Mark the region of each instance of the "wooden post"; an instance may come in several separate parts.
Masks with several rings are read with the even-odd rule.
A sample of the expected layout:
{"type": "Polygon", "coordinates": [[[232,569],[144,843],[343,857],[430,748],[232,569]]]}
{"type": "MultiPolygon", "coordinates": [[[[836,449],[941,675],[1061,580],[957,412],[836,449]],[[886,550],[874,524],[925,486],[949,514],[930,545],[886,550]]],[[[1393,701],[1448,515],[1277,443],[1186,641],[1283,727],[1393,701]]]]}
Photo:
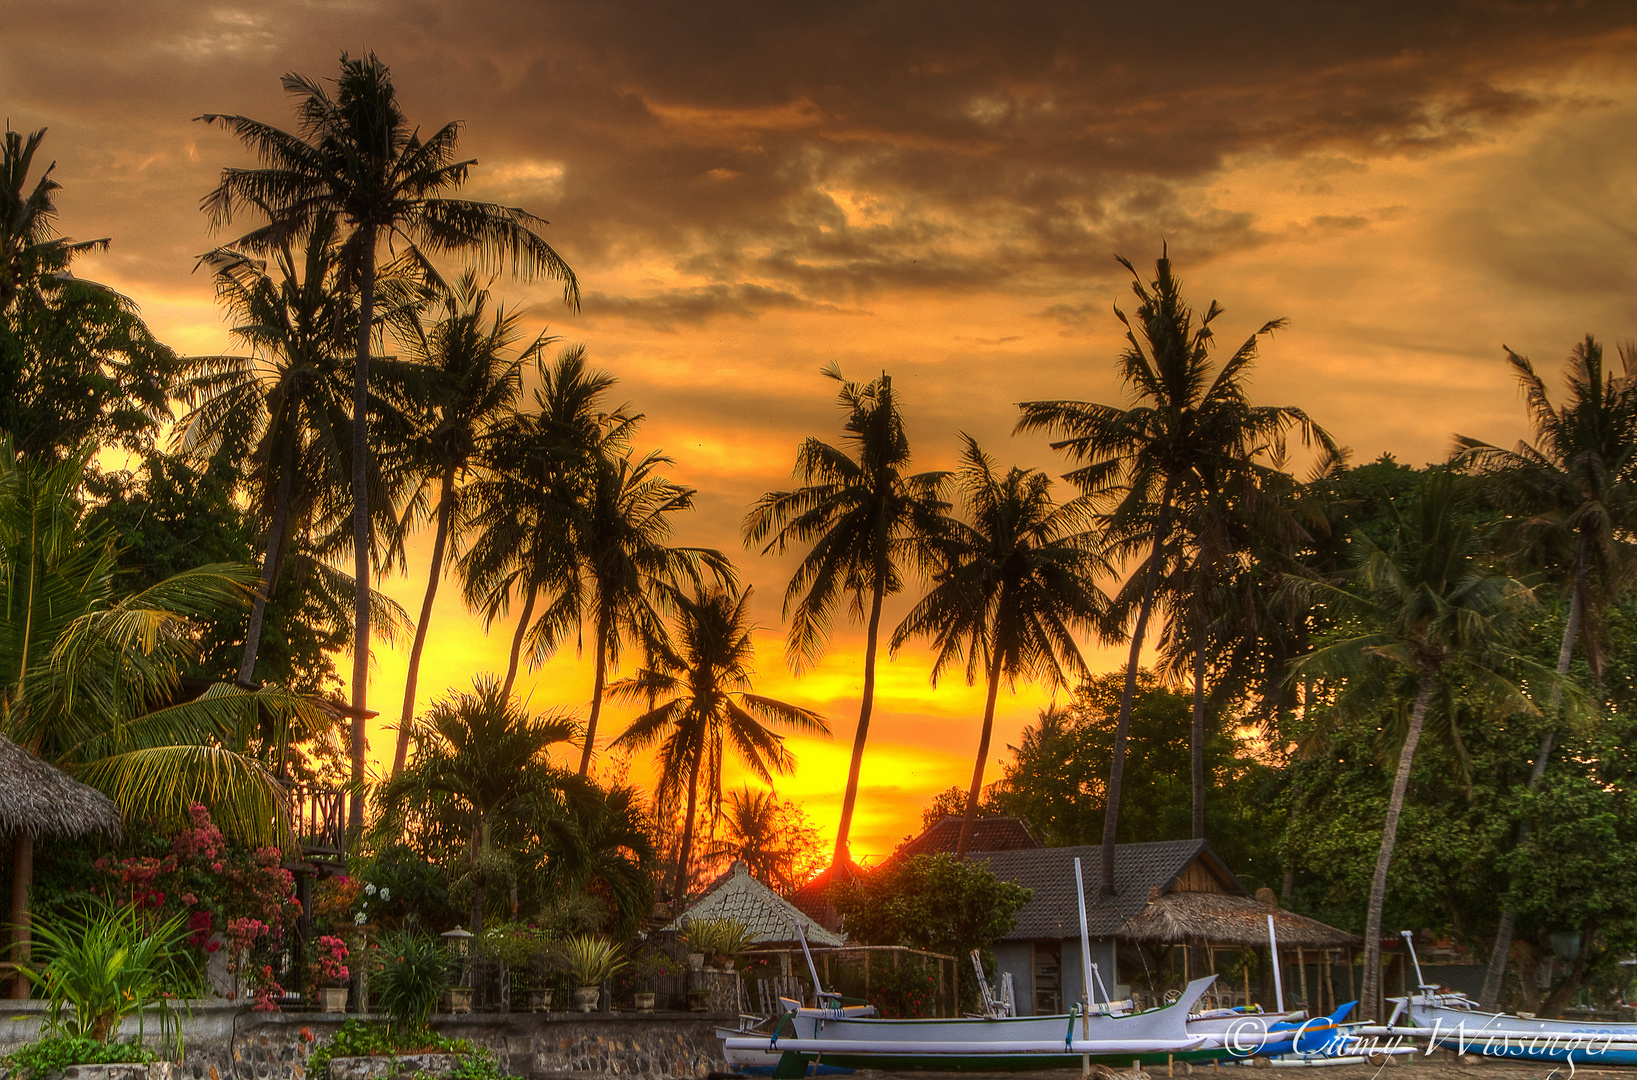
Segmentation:
{"type": "Polygon", "coordinates": [[[823,976],[828,988],[833,988],[834,984],[831,973],[830,966],[830,955],[828,951],[823,954],[823,976]]]}
{"type": "Polygon", "coordinates": [[[1354,963],[1354,952],[1351,944],[1346,951],[1347,955],[1347,962],[1346,966],[1348,995],[1350,999],[1356,999],[1354,963]]]}
{"type": "Polygon", "coordinates": [[[900,966],[900,951],[896,946],[892,953],[894,971],[897,972],[900,966]]]}
{"type": "Polygon", "coordinates": [[[1308,993],[1304,950],[1299,944],[1296,949],[1298,966],[1298,985],[1303,1007],[1312,1015],[1313,1004],[1310,1000],[1308,993]]]}
{"type": "Polygon", "coordinates": [[[1333,976],[1333,950],[1326,949],[1325,954],[1325,961],[1324,978],[1325,986],[1328,996],[1328,1009],[1333,1012],[1337,1007],[1338,1003],[1336,999],[1333,976]]]}
{"type": "MultiPolygon", "coordinates": [[[[29,891],[32,874],[33,850],[33,838],[26,830],[20,829],[14,834],[12,898],[11,906],[12,940],[11,962],[20,965],[28,964],[31,958],[31,919],[29,909],[29,891]]],[[[12,999],[28,999],[30,982],[18,971],[12,986],[11,995],[12,999]]]]}
{"type": "Polygon", "coordinates": [[[1250,954],[1242,950],[1241,956],[1244,992],[1244,1000],[1243,1004],[1248,1008],[1251,1003],[1251,996],[1249,972],[1249,962],[1250,954]]]}

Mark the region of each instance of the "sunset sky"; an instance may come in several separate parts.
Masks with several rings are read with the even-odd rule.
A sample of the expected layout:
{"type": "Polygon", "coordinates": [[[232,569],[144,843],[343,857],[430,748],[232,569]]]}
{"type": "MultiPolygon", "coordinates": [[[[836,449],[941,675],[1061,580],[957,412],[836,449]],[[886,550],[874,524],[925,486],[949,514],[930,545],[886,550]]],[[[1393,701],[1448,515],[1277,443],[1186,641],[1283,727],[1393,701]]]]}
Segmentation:
{"type": "MultiPolygon", "coordinates": [[[[1301,405],[1364,462],[1387,452],[1414,464],[1445,457],[1454,431],[1508,443],[1523,434],[1521,401],[1502,361],[1504,343],[1552,373],[1585,332],[1618,345],[1637,335],[1637,19],[1630,3],[1023,3],[417,3],[68,0],[9,7],[0,38],[0,96],[13,129],[50,128],[43,153],[57,159],[62,230],[75,238],[112,237],[113,247],[76,268],[135,297],[158,337],[187,354],[225,350],[225,325],[194,259],[216,242],[197,206],[224,166],[247,163],[229,134],[193,121],[206,111],[291,122],[281,74],[334,77],[340,53],[373,50],[391,67],[407,115],[425,130],[462,119],[462,151],[478,160],[468,194],[533,210],[582,283],[584,310],[568,314],[555,284],[496,280],[495,294],[620,378],[618,396],[649,417],[638,442],[675,458],[674,477],[700,493],[677,539],[729,550],[757,592],[760,691],[823,711],[836,738],[793,740],[800,769],[778,786],[832,833],[857,714],[863,632],[840,624],[820,668],[797,679],[784,663],[780,600],[793,561],[744,551],[738,523],[756,495],[786,485],[799,439],[840,435],[827,363],[862,381],[889,370],[899,387],[919,468],[951,467],[964,431],[1002,462],[1063,470],[1040,437],[1011,435],[1017,402],[1048,397],[1124,402],[1112,362],[1120,343],[1112,306],[1130,298],[1116,252],[1148,270],[1166,241],[1197,307],[1221,300],[1220,338],[1235,344],[1269,318],[1290,318],[1253,373],[1256,402],[1301,405]]],[[[883,664],[852,847],[877,859],[919,826],[918,811],[933,793],[969,779],[983,697],[954,678],[930,687],[922,649],[883,664]]],[[[505,664],[509,626],[488,636],[445,586],[420,682],[424,702],[505,664]]],[[[535,709],[586,710],[592,667],[570,653],[519,680],[535,709]]],[[[369,701],[382,712],[371,751],[389,754],[408,652],[379,645],[369,701]]],[[[1050,693],[1023,685],[1001,700],[991,772],[1050,693]]],[[[408,575],[382,584],[411,611],[418,609],[430,537],[408,575]]],[[[1093,668],[1114,667],[1117,657],[1086,642],[1093,668]]]]}

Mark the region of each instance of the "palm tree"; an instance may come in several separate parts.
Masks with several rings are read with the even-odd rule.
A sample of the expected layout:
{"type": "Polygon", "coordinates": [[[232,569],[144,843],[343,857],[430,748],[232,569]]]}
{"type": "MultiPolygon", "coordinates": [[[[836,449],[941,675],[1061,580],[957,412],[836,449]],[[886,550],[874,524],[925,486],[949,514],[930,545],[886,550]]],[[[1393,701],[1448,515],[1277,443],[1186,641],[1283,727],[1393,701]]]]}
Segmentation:
{"type": "Polygon", "coordinates": [[[236,321],[229,334],[252,351],[249,356],[195,357],[187,391],[191,409],[180,421],[177,441],[187,456],[249,463],[243,474],[267,533],[261,577],[252,605],[237,681],[248,686],[254,678],[266,609],[293,541],[310,531],[317,520],[333,519],[347,494],[350,381],[343,355],[335,348],[357,316],[336,286],[331,246],[335,232],[333,215],[316,222],[300,262],[287,246],[273,254],[278,276],[268,273],[265,263],[229,249],[218,249],[201,260],[212,267],[218,298],[236,321]]]}
{"type": "Polygon", "coordinates": [[[1316,675],[1344,679],[1347,687],[1338,708],[1381,708],[1384,702],[1413,701],[1387,808],[1367,910],[1365,966],[1362,993],[1364,1018],[1374,1018],[1379,1003],[1381,930],[1387,877],[1415,754],[1428,717],[1458,664],[1461,678],[1504,706],[1526,714],[1538,711],[1515,681],[1520,673],[1536,686],[1562,686],[1554,672],[1519,656],[1513,637],[1533,594],[1518,582],[1487,567],[1491,528],[1476,516],[1451,474],[1439,470],[1422,477],[1410,506],[1389,502],[1393,536],[1384,548],[1360,533],[1353,537],[1356,561],[1348,588],[1310,582],[1303,591],[1328,598],[1338,615],[1348,619],[1355,632],[1306,656],[1295,668],[1296,675],[1316,675]]]}
{"type": "MultiPolygon", "coordinates": [[[[220,682],[193,696],[181,686],[181,669],[197,656],[194,621],[219,617],[224,610],[242,604],[255,577],[247,567],[224,564],[199,566],[128,594],[117,592],[118,554],[111,537],[93,525],[81,493],[94,447],[89,444],[56,464],[18,457],[7,437],[0,440],[0,603],[8,616],[0,622],[0,733],[115,800],[126,818],[184,820],[189,805],[204,803],[228,833],[254,844],[284,846],[292,842],[284,791],[249,744],[265,718],[274,729],[299,724],[314,732],[327,727],[326,717],[309,702],[271,685],[254,692],[220,682]]],[[[24,832],[14,846],[14,909],[26,910],[32,867],[32,841],[24,832]]]]}
{"type": "Polygon", "coordinates": [[[696,589],[692,595],[675,596],[675,650],[661,644],[650,656],[648,666],[608,688],[613,696],[649,705],[612,744],[639,750],[659,745],[660,778],[654,801],[662,813],[674,809],[685,792],[686,808],[672,895],[682,897],[692,848],[702,772],[706,782],[706,804],[714,820],[720,810],[725,749],[730,746],[756,777],[771,784],[773,772],[788,773],[795,763],[779,736],[763,725],[777,722],[802,733],[828,735],[829,728],[819,713],[751,692],[753,631],[747,610],[751,589],[737,595],[723,589],[696,589]]]}
{"type": "Polygon", "coordinates": [[[757,789],[745,785],[726,794],[722,808],[725,835],[707,841],[705,859],[719,867],[742,861],[753,876],[781,894],[788,894],[803,885],[813,853],[822,854],[815,832],[796,806],[780,801],[774,791],[757,789]]]}
{"type": "Polygon", "coordinates": [[[74,255],[91,250],[107,250],[109,239],[78,242],[55,236],[53,222],[57,215],[53,194],[62,188],[51,176],[55,163],[46,167],[30,188],[28,181],[34,158],[46,132],[44,127],[25,136],[7,127],[0,157],[0,245],[0,312],[8,311],[21,292],[66,271],[74,255]]]}
{"type": "MultiPolygon", "coordinates": [[[[1212,473],[1225,473],[1260,449],[1282,461],[1285,433],[1292,427],[1331,450],[1329,438],[1297,408],[1252,406],[1245,395],[1245,376],[1257,353],[1258,340],[1284,326],[1284,320],[1268,321],[1217,368],[1211,362],[1215,320],[1224,310],[1213,301],[1196,326],[1167,254],[1161,254],[1153,282],[1146,287],[1130,261],[1116,257],[1133,277],[1132,288],[1137,298],[1136,323],[1116,307],[1116,315],[1126,327],[1127,345],[1119,360],[1123,381],[1138,400],[1128,408],[1074,401],[1024,402],[1018,431],[1047,431],[1059,437],[1052,445],[1080,465],[1067,477],[1096,503],[1107,507],[1102,526],[1111,539],[1107,553],[1114,563],[1141,556],[1140,563],[1115,598],[1114,611],[1131,622],[1129,656],[1110,769],[1101,852],[1102,892],[1113,895],[1115,850],[1126,748],[1140,656],[1161,584],[1182,559],[1175,533],[1178,518],[1197,506],[1212,473]]],[[[1118,634],[1122,623],[1104,629],[1118,634]]]]}
{"type": "Polygon", "coordinates": [[[712,549],[667,546],[674,514],[692,508],[694,491],[658,475],[658,468],[670,460],[655,452],[640,458],[599,456],[593,460],[576,495],[569,523],[573,562],[565,568],[568,581],[558,600],[565,610],[592,619],[596,672],[579,774],[586,777],[594,748],[596,730],[610,666],[617,666],[621,648],[628,641],[640,642],[651,652],[665,647],[666,632],[662,616],[682,587],[703,588],[702,568],[708,568],[720,584],[732,585],[735,572],[723,554],[712,549]]]}
{"type": "MultiPolygon", "coordinates": [[[[1523,387],[1536,441],[1505,450],[1466,436],[1457,436],[1456,460],[1498,480],[1501,497],[1516,512],[1524,548],[1534,564],[1546,566],[1569,596],[1569,606],[1555,672],[1567,676],[1577,641],[1584,638],[1595,670],[1601,667],[1600,613],[1624,586],[1634,560],[1630,534],[1637,517],[1637,385],[1631,377],[1637,365],[1637,353],[1622,350],[1623,378],[1604,371],[1602,346],[1588,335],[1572,352],[1565,371],[1572,399],[1566,406],[1553,407],[1546,387],[1527,359],[1507,349],[1507,359],[1523,387]]],[[[1498,1004],[1518,911],[1509,902],[1502,913],[1482,993],[1483,1007],[1494,1008],[1498,1004]]],[[[1549,722],[1532,764],[1527,789],[1534,792],[1542,782],[1553,747],[1558,702],[1555,693],[1549,707],[1549,722]]],[[[1528,840],[1533,823],[1526,819],[1520,827],[1519,845],[1528,840]]]]}
{"type": "Polygon", "coordinates": [[[1089,631],[1107,603],[1092,581],[1107,568],[1086,541],[1091,510],[1083,498],[1059,505],[1052,499],[1050,478],[1038,471],[1013,467],[1002,478],[971,436],[964,436],[965,447],[958,481],[972,524],[955,524],[938,549],[941,568],[931,591],[916,605],[891,637],[894,652],[911,637],[926,636],[938,646],[932,672],[934,686],[941,670],[965,658],[968,684],[985,670],[987,694],[978,752],[954,858],[964,859],[977,815],[997,699],[1002,680],[1013,686],[1020,677],[1042,679],[1054,686],[1066,684],[1065,671],[1081,679],[1089,674],[1073,635],[1076,628],[1089,631]]]}
{"type": "MultiPolygon", "coordinates": [[[[297,97],[298,135],[242,115],[206,114],[199,119],[226,127],[261,160],[260,168],[224,168],[218,187],[202,200],[213,227],[229,225],[238,211],[259,211],[268,221],[234,243],[249,252],[274,251],[290,237],[307,234],[324,213],[333,213],[351,228],[340,246],[346,284],[357,287],[358,309],[353,405],[354,417],[366,416],[378,251],[383,241],[403,244],[398,262],[432,282],[441,281],[428,255],[472,252],[485,265],[508,264],[524,276],[539,273],[564,281],[564,302],[577,309],[579,286],[571,268],[537,233],[546,222],[522,210],[445,196],[465,184],[472,161],[455,158],[459,123],[449,122],[423,141],[399,108],[388,68],[372,53],[355,61],[343,53],[335,98],[316,80],[293,74],[283,77],[284,90],[297,97]]],[[[354,784],[362,784],[364,775],[364,732],[370,643],[369,564],[371,541],[367,486],[369,448],[364,423],[352,428],[353,530],[355,593],[354,659],[351,686],[354,718],[350,750],[354,784]]],[[[362,825],[363,801],[353,799],[349,823],[362,825]]]]}
{"type": "Polygon", "coordinates": [[[612,907],[612,933],[621,940],[634,939],[651,910],[659,862],[650,825],[638,792],[629,786],[601,787],[589,778],[567,777],[561,790],[554,815],[543,824],[542,835],[547,854],[543,884],[551,895],[594,894],[612,907]]]}
{"type": "Polygon", "coordinates": [[[552,815],[567,775],[564,769],[550,762],[550,748],[575,736],[576,725],[561,717],[530,717],[518,702],[502,693],[493,676],[478,676],[471,693],[453,693],[433,704],[414,731],[415,754],[404,770],[389,780],[377,793],[381,814],[375,828],[379,836],[399,836],[414,816],[453,815],[464,826],[475,889],[470,916],[471,932],[481,931],[487,897],[487,880],[495,828],[527,820],[544,821],[552,815]]]}
{"type": "MultiPolygon", "coordinates": [[[[440,300],[440,318],[428,328],[417,313],[406,321],[410,359],[425,370],[425,385],[416,388],[419,401],[404,403],[419,410],[414,452],[422,461],[423,476],[438,483],[436,502],[429,512],[437,524],[428,579],[411,649],[391,776],[402,771],[412,728],[419,666],[451,536],[463,523],[463,504],[457,482],[473,467],[488,434],[513,414],[521,389],[520,369],[553,339],[540,335],[513,360],[504,355],[518,337],[519,314],[501,309],[488,315],[489,292],[479,287],[475,273],[468,270],[440,300]]],[[[424,504],[424,488],[415,501],[424,504]]]]}
{"type": "Polygon", "coordinates": [[[581,592],[574,587],[572,518],[594,461],[626,455],[631,435],[644,417],[621,406],[608,410],[605,398],[616,379],[586,367],[584,345],[565,349],[552,364],[536,363],[541,386],[534,391],[535,411],[518,413],[496,426],[484,442],[481,473],[467,491],[474,540],[459,564],[466,604],[483,611],[489,624],[507,609],[515,593],[525,601],[513,638],[505,687],[509,693],[517,673],[525,641],[532,639],[531,662],[543,662],[581,622],[581,592]],[[546,611],[534,621],[535,602],[542,593],[551,598],[546,611]]]}
{"type": "Polygon", "coordinates": [[[823,374],[839,383],[838,403],[847,413],[843,448],[809,436],[798,450],[794,472],[804,487],[764,494],[746,515],[742,530],[747,545],[766,541],[762,553],[783,552],[794,543],[810,547],[785,590],[784,615],[791,619],[786,653],[797,672],[820,659],[836,609],[844,597],[851,597],[850,615],[867,620],[863,691],[833,860],[839,866],[848,858],[848,841],[873,703],[878,634],[883,600],[903,589],[903,571],[925,572],[934,566],[934,544],[947,530],[949,504],[942,498],[948,472],[909,474],[910,448],[891,379],[885,374],[869,384],[850,383],[833,364],[823,374]]]}

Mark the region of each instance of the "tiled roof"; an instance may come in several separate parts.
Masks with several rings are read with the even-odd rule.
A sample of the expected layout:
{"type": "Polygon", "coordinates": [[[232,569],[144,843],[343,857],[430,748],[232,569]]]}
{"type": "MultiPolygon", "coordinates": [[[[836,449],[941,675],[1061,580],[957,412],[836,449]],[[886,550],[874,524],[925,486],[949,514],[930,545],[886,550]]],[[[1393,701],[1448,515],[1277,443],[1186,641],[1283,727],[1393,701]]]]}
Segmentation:
{"type": "Polygon", "coordinates": [[[1032,888],[1034,897],[1019,910],[1017,924],[1004,940],[1060,939],[1079,936],[1078,910],[1074,892],[1073,858],[1080,857],[1087,904],[1088,931],[1092,937],[1112,937],[1128,919],[1147,907],[1150,887],[1166,888],[1195,858],[1205,857],[1225,878],[1224,884],[1235,894],[1244,895],[1245,891],[1202,839],[1117,845],[1114,897],[1101,897],[1101,848],[1097,846],[1062,847],[990,852],[974,851],[967,856],[972,862],[986,862],[998,877],[1032,888]]]}
{"type": "MultiPolygon", "coordinates": [[[[840,927],[840,917],[826,895],[837,869],[836,863],[831,865],[804,884],[788,897],[789,902],[820,924],[832,929],[840,927]]],[[[845,878],[858,879],[867,872],[845,856],[839,870],[845,878]]]]}
{"type": "MultiPolygon", "coordinates": [[[[1039,844],[1021,821],[1012,817],[997,816],[977,818],[967,850],[989,852],[1040,848],[1039,844]]],[[[892,853],[887,863],[915,855],[945,852],[953,853],[956,849],[963,817],[949,814],[918,836],[907,841],[892,853]]]]}
{"type": "Polygon", "coordinates": [[[781,943],[797,941],[794,922],[800,922],[808,942],[813,945],[837,946],[845,944],[845,936],[827,930],[751,875],[744,863],[735,861],[729,871],[717,880],[695,904],[663,929],[675,931],[690,919],[736,919],[744,923],[752,934],[751,944],[781,943]]]}

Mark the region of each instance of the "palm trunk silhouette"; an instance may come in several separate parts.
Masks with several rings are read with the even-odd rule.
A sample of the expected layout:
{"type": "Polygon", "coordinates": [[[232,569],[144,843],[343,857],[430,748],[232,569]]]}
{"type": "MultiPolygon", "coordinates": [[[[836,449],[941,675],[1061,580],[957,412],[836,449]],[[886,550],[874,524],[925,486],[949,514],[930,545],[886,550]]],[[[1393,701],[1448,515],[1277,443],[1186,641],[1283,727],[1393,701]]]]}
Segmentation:
{"type": "Polygon", "coordinates": [[[608,641],[610,630],[610,620],[606,614],[599,612],[596,633],[596,644],[597,650],[594,692],[587,724],[583,753],[578,774],[583,777],[588,774],[594,748],[595,735],[606,684],[608,641]]]}
{"type": "Polygon", "coordinates": [[[362,828],[364,818],[365,747],[368,673],[370,654],[370,575],[371,535],[367,486],[368,462],[367,405],[375,278],[374,260],[376,225],[363,224],[359,248],[365,258],[360,281],[359,320],[353,402],[352,471],[355,604],[354,651],[351,686],[352,719],[350,729],[351,780],[354,789],[349,801],[349,828],[362,828]]]}
{"type": "Polygon", "coordinates": [[[253,681],[266,610],[279,570],[291,495],[291,473],[293,469],[293,444],[286,439],[283,465],[275,494],[274,508],[259,586],[253,599],[243,655],[237,678],[239,684],[249,686],[253,681]]]}
{"type": "Polygon", "coordinates": [[[684,827],[673,884],[673,900],[686,900],[687,869],[691,855],[695,818],[697,807],[698,779],[704,747],[700,747],[694,758],[690,768],[687,809],[684,827]]]}
{"type": "Polygon", "coordinates": [[[1115,895],[1115,849],[1125,760],[1141,650],[1155,595],[1159,571],[1168,537],[1171,502],[1168,488],[1163,496],[1151,554],[1146,567],[1143,597],[1133,632],[1111,760],[1109,781],[1106,795],[1105,818],[1101,846],[1101,895],[1115,895]]]}
{"type": "Polygon", "coordinates": [[[531,584],[527,590],[525,604],[513,637],[507,674],[503,687],[503,692],[506,696],[510,695],[519,667],[521,649],[536,601],[536,588],[531,584]]]}
{"type": "Polygon", "coordinates": [[[839,868],[848,851],[850,831],[860,778],[862,761],[873,704],[878,633],[884,593],[883,575],[878,569],[873,586],[870,618],[868,624],[863,687],[859,721],[855,736],[832,865],[839,868]]]}
{"type": "Polygon", "coordinates": [[[998,645],[994,650],[988,672],[988,686],[984,718],[974,772],[955,854],[956,861],[964,860],[975,826],[978,814],[979,800],[992,733],[993,722],[1001,676],[1001,657],[998,645]]]}
{"type": "Polygon", "coordinates": [[[437,525],[429,575],[410,656],[406,678],[404,701],[397,736],[391,776],[395,777],[403,770],[412,727],[419,668],[435,598],[440,583],[453,509],[453,490],[456,470],[452,465],[444,470],[437,513],[437,525]]]}

